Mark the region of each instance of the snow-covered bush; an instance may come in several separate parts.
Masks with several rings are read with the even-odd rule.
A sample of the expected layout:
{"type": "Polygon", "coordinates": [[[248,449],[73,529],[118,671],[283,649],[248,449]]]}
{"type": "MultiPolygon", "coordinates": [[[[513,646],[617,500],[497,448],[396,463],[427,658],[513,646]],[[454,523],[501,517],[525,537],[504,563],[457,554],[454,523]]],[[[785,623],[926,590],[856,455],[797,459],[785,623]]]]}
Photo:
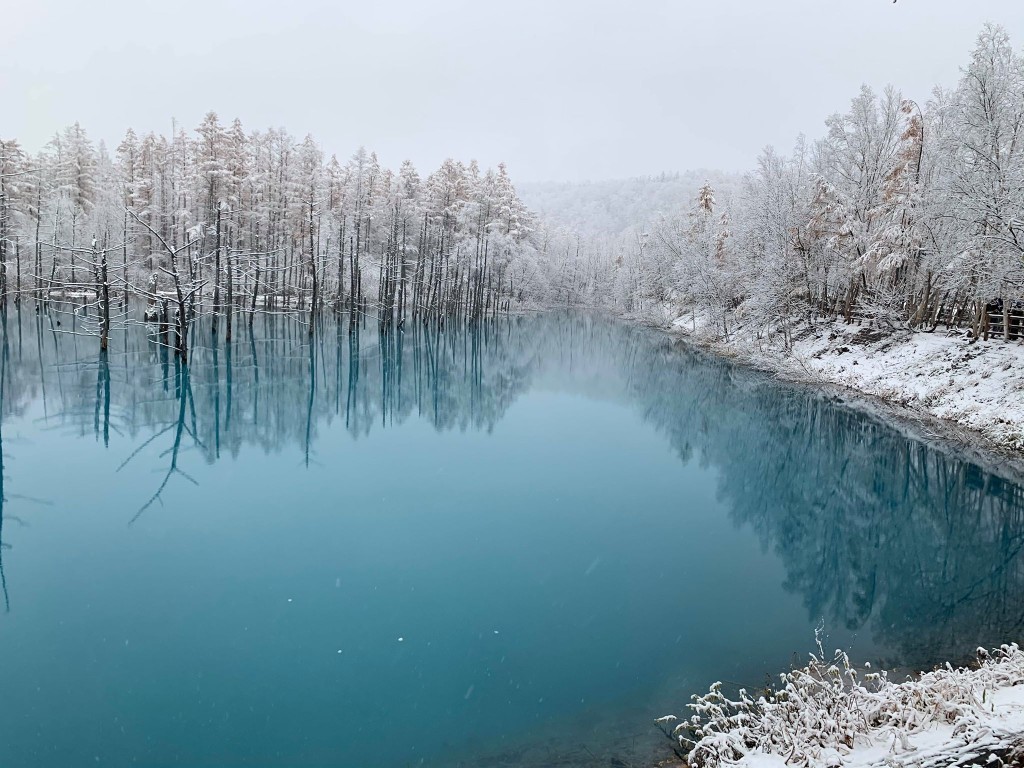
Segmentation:
{"type": "MultiPolygon", "coordinates": [[[[890,682],[885,671],[860,673],[841,650],[828,661],[819,643],[807,666],[781,675],[780,686],[755,698],[742,688],[735,700],[724,695],[721,682],[713,684],[707,694],[692,696],[691,717],[678,723],[672,732],[694,768],[708,768],[748,761],[756,755],[775,755],[788,765],[829,767],[853,764],[901,764],[898,756],[914,754],[914,765],[945,765],[969,755],[995,756],[989,764],[1024,744],[1024,706],[1015,710],[1015,718],[996,717],[992,694],[1024,683],[1024,653],[1013,643],[990,653],[979,648],[976,669],[947,666],[901,683],[890,682]],[[925,749],[911,742],[911,736],[940,727],[949,732],[925,749]]],[[[678,719],[671,714],[656,721],[664,728],[678,719]]]]}

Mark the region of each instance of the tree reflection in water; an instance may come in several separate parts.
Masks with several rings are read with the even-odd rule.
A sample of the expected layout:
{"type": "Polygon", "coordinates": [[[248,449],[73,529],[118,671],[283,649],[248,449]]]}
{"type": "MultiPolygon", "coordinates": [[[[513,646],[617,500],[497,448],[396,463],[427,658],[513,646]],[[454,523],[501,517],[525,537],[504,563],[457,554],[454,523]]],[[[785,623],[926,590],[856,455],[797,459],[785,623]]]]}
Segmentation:
{"type": "MultiPolygon", "coordinates": [[[[786,566],[786,588],[801,595],[809,615],[855,630],[868,630],[894,663],[922,666],[968,653],[972,648],[1017,638],[1024,624],[1024,497],[1021,486],[812,391],[780,384],[760,374],[686,350],[662,334],[581,315],[505,317],[462,328],[412,325],[379,333],[376,323],[324,316],[311,344],[305,327],[286,316],[260,315],[227,346],[199,328],[189,367],[185,367],[140,324],[115,337],[108,357],[95,358],[92,341],[56,331],[47,315],[23,308],[3,326],[0,409],[4,419],[24,414],[30,403],[40,400],[44,423],[82,435],[92,434],[105,450],[126,450],[126,464],[148,445],[163,444],[166,469],[149,500],[141,499],[136,517],[152,509],[169,483],[190,480],[186,463],[237,456],[246,444],[271,453],[288,444],[300,446],[307,466],[314,461],[321,430],[345,430],[355,439],[417,417],[442,430],[491,431],[518,397],[533,387],[552,388],[626,403],[669,440],[683,462],[698,461],[717,470],[719,494],[737,526],[750,526],[786,566]]],[[[0,533],[6,534],[2,507],[8,476],[0,474],[0,533]]],[[[8,542],[0,535],[0,582],[8,602],[2,556],[8,542]]]]}
{"type": "Polygon", "coordinates": [[[788,574],[786,588],[802,595],[809,614],[857,630],[866,627],[892,654],[892,663],[923,667],[942,659],[962,658],[976,647],[1017,639],[1024,623],[1024,557],[1024,496],[1020,485],[909,437],[883,422],[807,390],[775,383],[766,377],[675,349],[663,343],[650,345],[644,367],[651,375],[635,381],[634,393],[649,419],[664,431],[685,461],[694,453],[720,473],[719,493],[737,524],[751,526],[784,563],[788,574]]]}

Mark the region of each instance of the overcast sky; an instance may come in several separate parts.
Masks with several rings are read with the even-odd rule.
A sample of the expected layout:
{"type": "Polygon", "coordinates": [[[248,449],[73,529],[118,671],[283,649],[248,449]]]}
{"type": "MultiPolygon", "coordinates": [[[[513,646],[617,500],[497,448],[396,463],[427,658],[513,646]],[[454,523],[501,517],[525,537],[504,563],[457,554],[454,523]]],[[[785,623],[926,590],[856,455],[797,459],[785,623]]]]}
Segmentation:
{"type": "Polygon", "coordinates": [[[191,128],[211,109],[226,122],[239,116],[247,129],[283,126],[299,139],[311,132],[327,151],[343,159],[363,144],[393,166],[408,157],[426,172],[448,155],[489,165],[505,160],[516,180],[574,180],[632,176],[693,168],[746,169],[766,143],[787,151],[798,133],[820,136],[826,115],[844,109],[862,82],[880,88],[891,82],[921,101],[937,83],[953,86],[984,21],[1004,24],[1019,50],[1024,42],[1022,0],[728,0],[539,1],[405,0],[352,2],[183,0],[152,2],[144,0],[6,0],[0,49],[0,136],[19,138],[27,149],[36,150],[62,126],[78,120],[93,138],[115,146],[127,128],[169,132],[173,119],[191,128]]]}

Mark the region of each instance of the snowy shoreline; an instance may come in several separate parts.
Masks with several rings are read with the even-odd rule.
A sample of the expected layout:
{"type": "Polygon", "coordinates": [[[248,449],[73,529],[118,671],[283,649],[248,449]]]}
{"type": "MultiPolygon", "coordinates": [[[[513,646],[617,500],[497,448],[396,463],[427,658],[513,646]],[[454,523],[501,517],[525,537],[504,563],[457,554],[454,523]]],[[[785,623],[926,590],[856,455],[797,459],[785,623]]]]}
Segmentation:
{"type": "Polygon", "coordinates": [[[699,314],[694,324],[693,315],[664,311],[660,317],[626,318],[661,330],[674,338],[708,353],[766,372],[788,382],[812,387],[821,393],[841,398],[848,406],[874,414],[918,438],[955,451],[997,473],[1024,479],[1024,344],[1016,341],[1006,344],[1000,339],[970,343],[963,332],[894,332],[838,321],[803,327],[794,332],[789,351],[779,343],[759,342],[741,329],[726,342],[709,333],[699,314]]]}

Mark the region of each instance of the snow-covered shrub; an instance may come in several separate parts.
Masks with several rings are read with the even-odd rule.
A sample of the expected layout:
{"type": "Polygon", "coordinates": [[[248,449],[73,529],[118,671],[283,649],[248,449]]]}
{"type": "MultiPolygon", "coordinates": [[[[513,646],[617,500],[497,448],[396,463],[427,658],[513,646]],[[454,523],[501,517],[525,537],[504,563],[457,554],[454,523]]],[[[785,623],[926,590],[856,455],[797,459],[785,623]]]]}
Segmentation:
{"type": "MultiPolygon", "coordinates": [[[[992,694],[998,690],[1024,683],[1024,655],[1015,643],[990,653],[980,648],[977,669],[955,668],[949,665],[901,683],[891,682],[885,672],[859,674],[845,652],[838,651],[827,661],[819,643],[807,666],[781,675],[780,686],[755,698],[742,688],[736,699],[727,698],[718,682],[706,694],[692,696],[691,717],[678,723],[673,732],[693,768],[711,768],[739,762],[755,754],[776,755],[790,765],[831,767],[862,761],[850,759],[856,751],[883,745],[884,762],[891,763],[895,756],[914,751],[916,765],[943,765],[956,755],[1005,753],[1020,747],[1023,735],[1019,716],[1010,727],[993,716],[992,694]],[[911,736],[936,726],[949,728],[950,741],[921,754],[909,740],[911,736]]],[[[678,718],[670,715],[656,721],[664,727],[678,718]]]]}

